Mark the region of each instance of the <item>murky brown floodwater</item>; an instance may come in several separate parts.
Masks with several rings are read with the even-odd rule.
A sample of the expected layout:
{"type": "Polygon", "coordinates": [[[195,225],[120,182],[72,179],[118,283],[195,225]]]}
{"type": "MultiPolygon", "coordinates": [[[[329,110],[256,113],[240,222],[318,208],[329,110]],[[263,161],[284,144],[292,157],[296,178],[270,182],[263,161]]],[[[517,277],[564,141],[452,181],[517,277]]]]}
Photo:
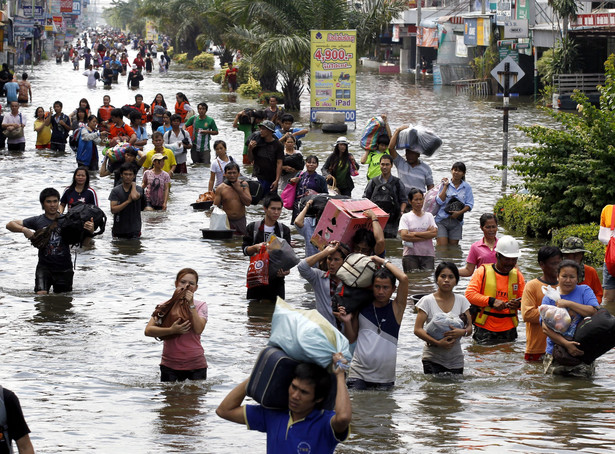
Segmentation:
{"type": "MultiPolygon", "coordinates": [[[[188,176],[175,178],[167,213],[144,214],[143,239],[137,243],[114,242],[107,233],[90,249],[79,254],[73,294],[41,297],[32,294],[36,252],[22,236],[1,229],[0,338],[0,383],[19,394],[37,452],[233,453],[265,451],[265,436],[219,419],[213,411],[229,390],[249,374],[256,355],[267,343],[272,308],[245,302],[245,274],[248,262],[236,242],[202,241],[199,228],[208,225],[208,216],[188,206],[207,186],[209,169],[190,167],[188,176]],[[198,296],[208,302],[210,319],[202,338],[210,367],[207,382],[164,386],[157,379],[162,344],[142,334],[154,306],[171,295],[175,272],[186,266],[194,267],[202,275],[198,296]]],[[[412,333],[415,314],[409,308],[400,333],[396,388],[390,392],[353,392],[353,436],[337,450],[342,453],[397,452],[611,452],[615,445],[615,366],[612,352],[599,360],[596,376],[590,380],[544,377],[540,366],[523,362],[525,332],[521,323],[519,340],[513,345],[478,348],[465,339],[466,364],[463,378],[424,377],[420,360],[422,344],[412,333]]],[[[493,108],[502,100],[460,97],[449,87],[415,86],[407,75],[381,77],[370,71],[358,74],[358,125],[347,133],[357,157],[360,129],[371,114],[387,113],[393,128],[409,121],[434,127],[445,143],[428,161],[437,180],[448,175],[452,161],[465,160],[477,203],[467,218],[461,249],[442,252],[441,258],[452,258],[461,265],[471,243],[482,237],[478,225],[479,214],[491,210],[500,193],[499,173],[493,168],[501,159],[501,113],[493,108]]],[[[96,109],[107,92],[117,107],[133,101],[133,95],[122,82],[110,91],[86,89],[86,78],[67,65],[43,64],[32,76],[35,103],[23,110],[28,119],[28,150],[22,155],[0,156],[0,204],[3,215],[2,223],[40,213],[38,194],[46,185],[61,189],[70,183],[75,160],[72,151],[62,155],[34,150],[33,114],[36,106],[47,107],[59,98],[70,112],[84,95],[96,109]]],[[[211,80],[211,72],[202,73],[173,67],[167,75],[147,75],[140,91],[148,104],[159,91],[171,102],[176,91],[183,91],[194,104],[206,100],[233,157],[240,158],[242,134],[231,129],[234,113],[254,103],[220,91],[211,80]]],[[[287,280],[287,301],[308,308],[314,299],[295,269],[287,280]]],[[[313,129],[305,139],[303,152],[327,156],[336,137],[313,129]]],[[[550,123],[549,117],[528,103],[514,101],[520,109],[510,115],[512,124],[550,123]]],[[[536,241],[524,241],[520,267],[528,280],[537,276],[536,241]]],[[[107,214],[111,180],[94,177],[92,183],[107,214]]],[[[413,274],[410,293],[422,293],[433,288],[431,275],[413,274]]],[[[401,246],[391,239],[386,247],[394,263],[401,267],[401,246]]],[[[528,139],[511,127],[511,147],[528,143],[528,139]]],[[[309,102],[306,96],[299,122],[307,125],[309,102]]],[[[363,168],[354,195],[360,196],[366,182],[363,168]]],[[[256,220],[260,209],[251,207],[248,216],[256,220]]],[[[461,292],[469,280],[463,279],[457,290],[461,292]]]]}

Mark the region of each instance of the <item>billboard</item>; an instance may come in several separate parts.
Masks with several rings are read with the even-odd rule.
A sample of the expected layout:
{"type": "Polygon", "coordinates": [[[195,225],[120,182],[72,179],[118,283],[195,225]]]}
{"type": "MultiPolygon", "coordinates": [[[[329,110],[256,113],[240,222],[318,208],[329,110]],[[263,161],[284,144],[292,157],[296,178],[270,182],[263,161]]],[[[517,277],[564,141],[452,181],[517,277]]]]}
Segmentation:
{"type": "Polygon", "coordinates": [[[345,121],[356,122],[356,30],[311,30],[310,79],[311,98],[310,103],[310,121],[315,122],[318,111],[345,112],[345,121]]]}

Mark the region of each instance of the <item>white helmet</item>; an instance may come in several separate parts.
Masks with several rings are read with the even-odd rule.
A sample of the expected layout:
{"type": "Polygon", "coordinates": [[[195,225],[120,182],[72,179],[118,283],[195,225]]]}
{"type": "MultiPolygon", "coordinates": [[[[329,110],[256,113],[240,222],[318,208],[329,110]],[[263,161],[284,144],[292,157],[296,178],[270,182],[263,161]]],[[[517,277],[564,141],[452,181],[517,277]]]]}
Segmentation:
{"type": "Polygon", "coordinates": [[[499,253],[505,257],[510,258],[518,258],[520,255],[519,245],[516,239],[509,235],[505,235],[498,240],[495,248],[495,252],[499,253]]]}

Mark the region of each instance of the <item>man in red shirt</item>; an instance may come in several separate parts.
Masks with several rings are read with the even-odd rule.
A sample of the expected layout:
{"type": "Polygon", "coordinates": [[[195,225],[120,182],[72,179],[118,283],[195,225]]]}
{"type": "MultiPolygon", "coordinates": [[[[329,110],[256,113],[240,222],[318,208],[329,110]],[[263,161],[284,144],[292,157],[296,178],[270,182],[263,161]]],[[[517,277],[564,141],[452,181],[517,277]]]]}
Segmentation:
{"type": "Polygon", "coordinates": [[[113,146],[121,142],[128,142],[131,146],[136,142],[137,138],[135,131],[128,125],[124,123],[122,110],[118,108],[111,110],[111,122],[109,134],[109,145],[113,146]]]}
{"type": "Polygon", "coordinates": [[[234,68],[232,62],[230,62],[226,71],[225,75],[225,79],[226,79],[229,91],[232,92],[236,91],[237,87],[237,76],[238,70],[235,66],[234,68]]]}

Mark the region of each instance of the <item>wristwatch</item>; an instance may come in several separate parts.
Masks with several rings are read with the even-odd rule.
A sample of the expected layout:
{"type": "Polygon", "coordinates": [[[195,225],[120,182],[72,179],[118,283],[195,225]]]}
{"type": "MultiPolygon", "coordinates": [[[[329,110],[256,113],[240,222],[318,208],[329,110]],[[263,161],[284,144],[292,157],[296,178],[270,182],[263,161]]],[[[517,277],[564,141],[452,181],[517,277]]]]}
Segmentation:
{"type": "Polygon", "coordinates": [[[194,304],[188,307],[191,309],[195,309],[195,305],[194,304]]]}

